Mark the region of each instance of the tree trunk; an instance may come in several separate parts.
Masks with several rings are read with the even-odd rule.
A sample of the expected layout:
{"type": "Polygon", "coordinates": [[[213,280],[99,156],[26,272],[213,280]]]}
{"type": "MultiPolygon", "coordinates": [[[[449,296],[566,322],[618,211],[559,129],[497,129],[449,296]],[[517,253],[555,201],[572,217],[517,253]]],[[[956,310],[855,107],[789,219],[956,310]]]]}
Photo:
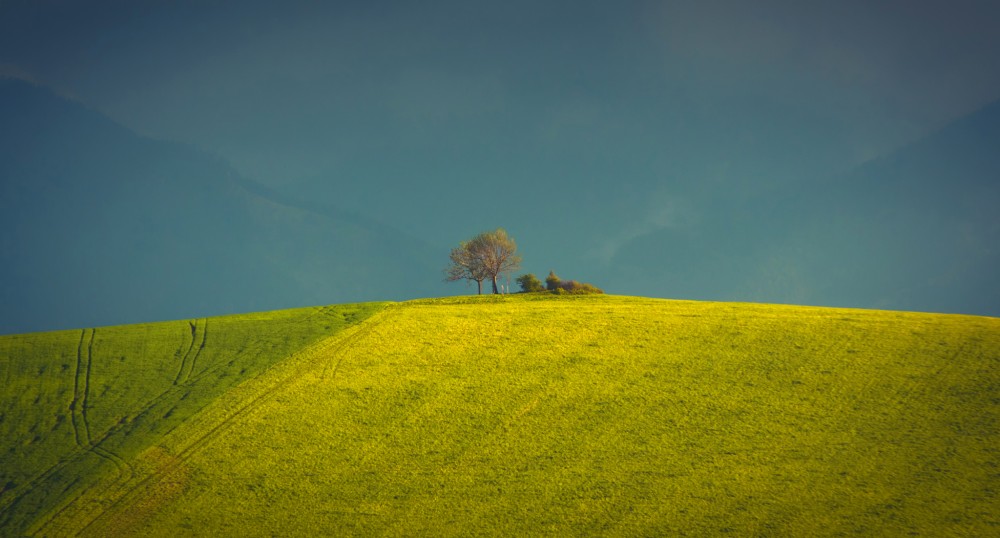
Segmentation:
{"type": "Polygon", "coordinates": [[[499,292],[497,284],[497,276],[493,274],[492,278],[492,282],[493,294],[499,294],[499,292]]]}
{"type": "Polygon", "coordinates": [[[482,293],[482,280],[477,280],[478,292],[479,295],[483,294],[482,293]]]}

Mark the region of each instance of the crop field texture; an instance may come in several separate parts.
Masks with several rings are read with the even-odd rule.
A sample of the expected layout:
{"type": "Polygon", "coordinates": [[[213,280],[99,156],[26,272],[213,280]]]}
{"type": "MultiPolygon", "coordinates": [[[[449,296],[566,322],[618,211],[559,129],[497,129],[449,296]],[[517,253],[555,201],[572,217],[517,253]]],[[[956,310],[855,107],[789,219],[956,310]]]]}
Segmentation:
{"type": "Polygon", "coordinates": [[[279,361],[375,312],[379,304],[300,309],[216,318],[0,337],[0,524],[0,536],[19,536],[47,523],[48,519],[76,515],[84,521],[88,513],[100,513],[119,491],[144,476],[141,455],[232,387],[254,378],[279,361]],[[80,504],[81,497],[93,500],[89,505],[80,504]]]}
{"type": "Polygon", "coordinates": [[[17,438],[1,447],[21,459],[3,472],[14,485],[4,494],[2,534],[154,536],[391,535],[731,535],[752,536],[866,535],[981,536],[1000,534],[1000,434],[1000,320],[982,317],[614,297],[486,296],[351,307],[360,323],[332,323],[320,311],[288,317],[292,335],[272,350],[255,348],[264,363],[251,374],[230,363],[242,341],[236,336],[211,360],[208,354],[225,318],[209,319],[206,330],[187,322],[118,328],[118,338],[99,330],[0,338],[6,356],[31,356],[32,360],[4,359],[3,428],[17,438]],[[215,364],[229,364],[229,382],[200,394],[198,406],[183,407],[183,397],[144,413],[160,392],[179,385],[198,387],[215,364]],[[170,343],[134,367],[117,357],[145,357],[157,331],[174,332],[170,343]],[[207,334],[206,350],[193,361],[200,331],[207,334]]]}

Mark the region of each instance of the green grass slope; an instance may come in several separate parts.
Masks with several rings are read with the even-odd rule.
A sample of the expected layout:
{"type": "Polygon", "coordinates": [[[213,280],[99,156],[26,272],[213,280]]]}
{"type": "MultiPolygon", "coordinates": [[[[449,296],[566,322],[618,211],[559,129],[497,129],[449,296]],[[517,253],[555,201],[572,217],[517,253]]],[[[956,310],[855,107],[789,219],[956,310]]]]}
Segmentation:
{"type": "Polygon", "coordinates": [[[137,473],[135,458],[230,389],[255,378],[281,360],[377,311],[382,305],[372,304],[300,309],[203,319],[0,337],[0,521],[0,536],[21,535],[41,516],[62,508],[83,493],[97,494],[100,479],[110,477],[123,483],[137,473]]]}
{"type": "Polygon", "coordinates": [[[748,304],[686,302],[607,296],[521,296],[443,299],[286,313],[287,322],[223,327],[225,318],[209,319],[205,352],[192,362],[202,325],[185,322],[103,330],[0,338],[4,491],[0,499],[2,534],[165,536],[188,535],[684,535],[993,535],[1000,531],[998,437],[1000,393],[1000,320],[980,317],[748,304]],[[261,361],[252,372],[238,369],[241,344],[261,361]],[[212,378],[199,374],[213,364],[229,365],[212,378]],[[171,394],[173,405],[154,404],[161,393],[171,394]],[[215,363],[205,354],[217,342],[215,363]]]}

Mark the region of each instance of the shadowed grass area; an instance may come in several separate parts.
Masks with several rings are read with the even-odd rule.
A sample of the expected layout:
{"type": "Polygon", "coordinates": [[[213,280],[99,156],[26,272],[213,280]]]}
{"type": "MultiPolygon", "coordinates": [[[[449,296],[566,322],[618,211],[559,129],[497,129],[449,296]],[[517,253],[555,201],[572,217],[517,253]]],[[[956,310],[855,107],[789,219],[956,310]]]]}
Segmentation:
{"type": "MultiPolygon", "coordinates": [[[[685,302],[621,296],[458,297],[394,304],[370,318],[273,363],[269,370],[232,388],[173,428],[150,429],[143,450],[121,458],[134,469],[127,478],[111,473],[95,487],[79,488],[64,507],[37,513],[30,531],[42,534],[129,535],[362,535],[481,534],[742,535],[992,535],[998,528],[998,405],[1000,394],[1000,320],[980,317],[748,304],[685,302]]],[[[184,376],[184,345],[161,377],[184,376]]],[[[72,348],[82,340],[56,334],[72,348]]]]}
{"type": "Polygon", "coordinates": [[[133,459],[228,390],[258,375],[287,356],[362,319],[382,307],[378,304],[308,308],[203,319],[0,337],[0,455],[0,528],[6,536],[20,534],[37,518],[77,496],[106,476],[124,482],[136,473],[133,459]]]}

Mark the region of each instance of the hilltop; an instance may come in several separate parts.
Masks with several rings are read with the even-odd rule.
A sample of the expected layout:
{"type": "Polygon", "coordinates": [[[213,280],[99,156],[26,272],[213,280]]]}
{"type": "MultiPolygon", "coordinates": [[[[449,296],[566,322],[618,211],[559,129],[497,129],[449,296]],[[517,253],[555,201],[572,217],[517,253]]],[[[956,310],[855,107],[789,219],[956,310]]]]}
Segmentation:
{"type": "Polygon", "coordinates": [[[998,391],[1000,384],[1000,320],[986,317],[752,304],[675,301],[631,297],[531,295],[468,297],[332,306],[195,320],[0,337],[0,459],[4,461],[0,499],[0,533],[83,536],[464,534],[791,535],[988,535],[1000,525],[997,499],[998,391]]]}
{"type": "MultiPolygon", "coordinates": [[[[0,77],[0,246],[6,254],[0,269],[0,334],[278,309],[313,304],[409,299],[450,293],[441,280],[449,249],[466,231],[504,225],[518,239],[530,272],[572,267],[576,277],[618,294],[1000,315],[1000,231],[995,212],[1000,194],[1000,102],[993,103],[917,141],[848,171],[831,166],[841,152],[785,123],[778,131],[794,134],[791,146],[759,131],[784,117],[780,110],[741,103],[714,112],[655,122],[678,127],[669,140],[623,149],[624,153],[581,151],[568,131],[555,137],[562,147],[547,167],[537,168],[509,159],[506,150],[465,137],[444,156],[430,157],[423,145],[405,150],[381,142],[359,153],[330,145],[338,165],[306,181],[282,176],[266,178],[269,188],[238,172],[224,158],[188,144],[151,138],[126,128],[89,106],[28,82],[0,77]],[[756,111],[735,121],[746,136],[727,137],[740,110],[756,111]],[[700,134],[681,125],[707,127],[700,134]],[[662,155],[650,169],[648,155],[662,155]]],[[[358,133],[350,131],[341,142],[350,143],[358,133]]]]}

